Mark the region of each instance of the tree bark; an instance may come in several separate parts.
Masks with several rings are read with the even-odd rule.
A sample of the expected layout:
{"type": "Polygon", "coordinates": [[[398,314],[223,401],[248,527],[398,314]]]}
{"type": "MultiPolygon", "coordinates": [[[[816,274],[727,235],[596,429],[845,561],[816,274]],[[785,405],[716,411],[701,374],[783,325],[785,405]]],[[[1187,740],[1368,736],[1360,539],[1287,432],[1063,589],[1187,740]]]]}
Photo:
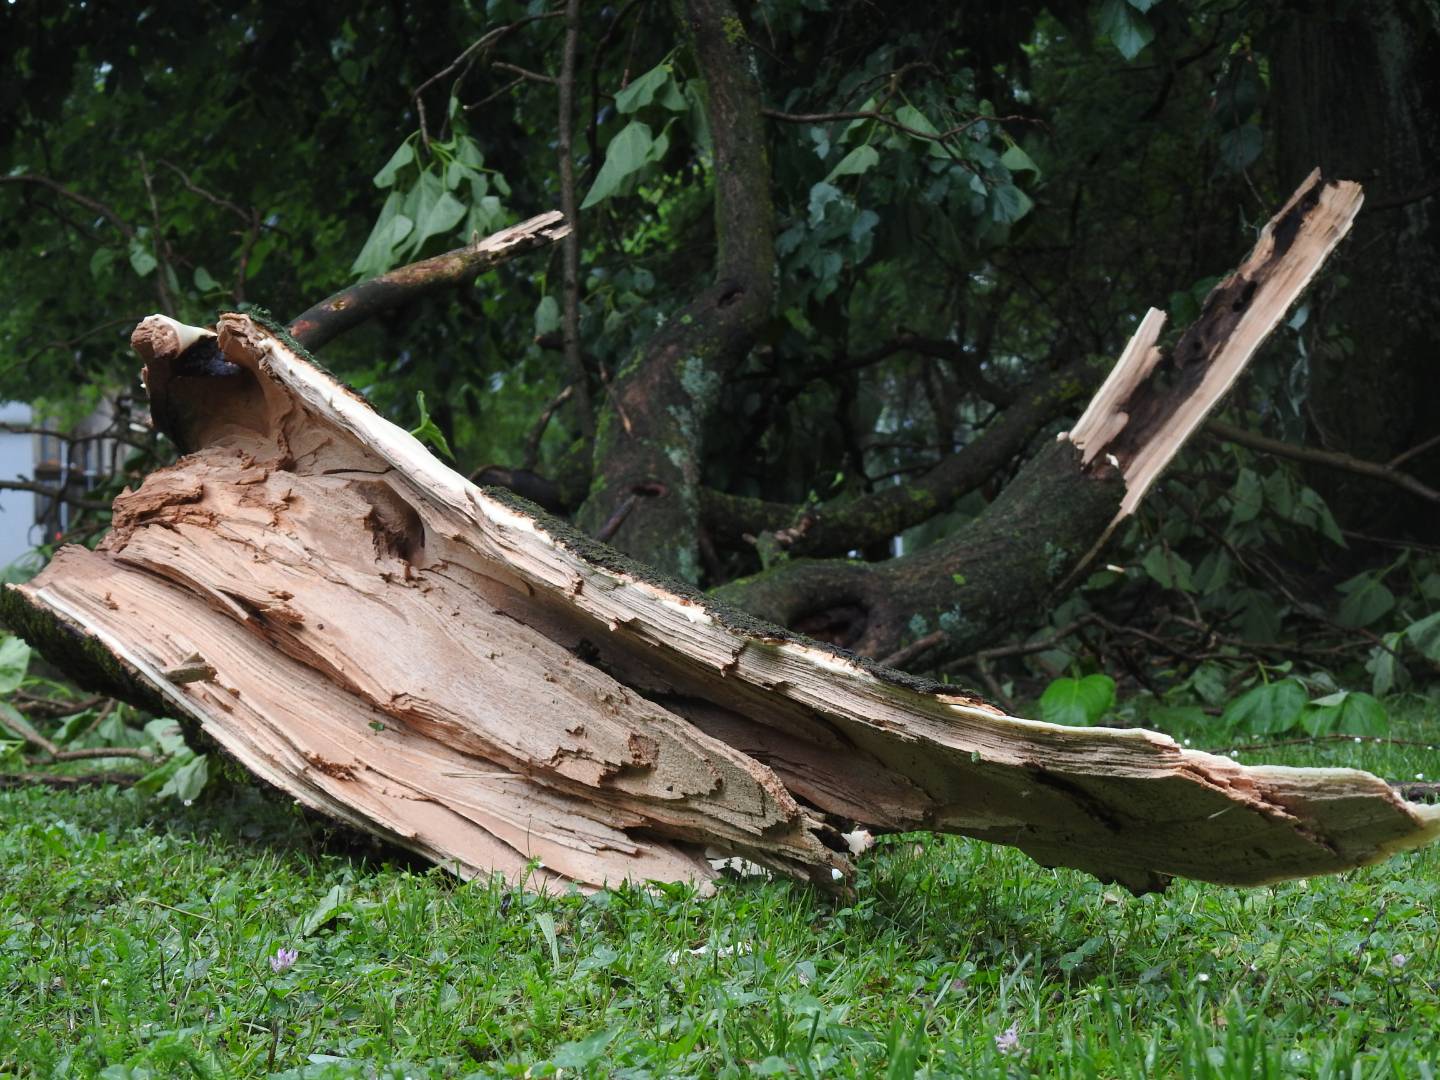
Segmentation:
{"type": "MultiPolygon", "coordinates": [[[[1364,5],[1321,3],[1288,10],[1273,52],[1274,101],[1281,183],[1292,183],[1317,163],[1327,175],[1355,176],[1368,182],[1375,210],[1366,212],[1364,240],[1347,249],[1341,268],[1343,276],[1323,297],[1310,321],[1309,442],[1368,461],[1385,462],[1440,433],[1440,381],[1434,376],[1439,358],[1434,328],[1440,320],[1440,68],[1440,15],[1434,5],[1412,0],[1382,0],[1364,5]]],[[[1315,467],[1309,477],[1343,524],[1368,532],[1411,531],[1420,536],[1434,530],[1435,512],[1362,479],[1315,467]]],[[[1407,468],[1428,488],[1440,488],[1440,451],[1416,458],[1407,468]]]]}
{"type": "Polygon", "coordinates": [[[760,97],[753,52],[730,0],[687,0],[684,6],[696,60],[707,89],[707,114],[714,141],[715,226],[718,246],[715,283],[669,319],[639,354],[618,373],[597,424],[592,488],[578,515],[581,526],[594,535],[627,500],[639,499],[612,539],[626,553],[693,583],[699,580],[700,485],[705,433],[723,384],[771,313],[774,217],[760,97]]]}
{"type": "MultiPolygon", "coordinates": [[[[1141,730],[1067,728],[1009,717],[978,698],[872,665],[729,608],[590,539],[515,497],[474,487],[311,362],[293,338],[246,315],[224,315],[214,332],[152,316],[134,335],[161,418],[191,451],[116,500],[113,530],[95,551],[67,546],[33,582],[0,591],[2,618],[80,681],[196,724],[221,748],[288,796],[468,875],[495,872],[532,887],[663,879],[708,884],[718,872],[710,856],[734,856],[841,891],[875,832],[931,828],[1017,846],[1046,865],[1075,866],[1138,891],[1162,888],[1172,874],[1245,885],[1350,868],[1429,841],[1440,831],[1440,807],[1407,803],[1380,779],[1351,770],[1245,767],[1141,730]]],[[[1176,385],[1156,393],[1158,312],[1146,318],[1132,348],[1075,429],[1028,468],[1032,478],[995,507],[983,542],[1009,553],[1058,523],[1071,486],[1085,491],[1087,537],[1124,512],[1263,337],[1256,320],[1276,319],[1354,213],[1358,191],[1316,180],[1297,196],[1197,326],[1225,332],[1194,351],[1194,329],[1171,360],[1176,385]]]]}
{"type": "Polygon", "coordinates": [[[1117,366],[1068,437],[1037,455],[968,529],[925,549],[879,564],[794,559],[716,590],[719,596],[758,615],[873,657],[887,657],[914,641],[941,630],[945,640],[926,653],[927,664],[967,654],[993,643],[1011,628],[1036,622],[1058,587],[1074,578],[1121,518],[1131,513],[1171,458],[1198,427],[1349,228],[1362,202],[1358,184],[1322,180],[1317,170],[1264,229],[1249,257],[1211,292],[1197,320],[1168,351],[1157,347],[1165,316],[1150,312],[1117,366]]]}

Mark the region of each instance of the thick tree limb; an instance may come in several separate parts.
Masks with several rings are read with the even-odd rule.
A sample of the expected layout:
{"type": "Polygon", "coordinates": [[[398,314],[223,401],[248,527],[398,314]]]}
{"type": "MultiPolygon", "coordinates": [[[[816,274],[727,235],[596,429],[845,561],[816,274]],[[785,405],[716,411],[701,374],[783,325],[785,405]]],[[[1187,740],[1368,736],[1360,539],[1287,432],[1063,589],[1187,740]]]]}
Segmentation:
{"type": "Polygon", "coordinates": [[[1316,171],[1267,225],[1248,258],[1210,293],[1199,317],[1169,353],[1157,347],[1165,316],[1154,309],[1145,317],[1122,357],[1071,432],[1035,458],[968,530],[915,553],[880,565],[795,559],[718,590],[721,597],[761,616],[875,656],[890,656],[915,639],[943,629],[948,642],[925,653],[927,663],[937,663],[984,648],[1017,624],[1035,621],[1056,591],[1075,579],[1119,521],[1131,512],[1170,460],[1212,409],[1350,227],[1362,201],[1359,184],[1323,180],[1316,171]]]}
{"type": "Polygon", "coordinates": [[[754,55],[730,0],[687,0],[684,11],[707,96],[707,114],[714,142],[715,223],[717,238],[716,283],[670,318],[633,361],[617,373],[597,424],[592,491],[579,512],[580,524],[593,535],[627,498],[645,490],[665,493],[646,500],[625,518],[614,542],[627,553],[693,582],[699,580],[699,487],[705,432],[723,384],[771,313],[774,261],[774,211],[754,55]]]}
{"type": "Polygon", "coordinates": [[[412,301],[431,292],[463,284],[515,256],[546,245],[567,236],[569,228],[562,213],[553,211],[537,216],[470,245],[402,267],[343,289],[305,311],[291,322],[289,331],[305,348],[318,349],[332,339],[381,312],[412,301]]]}
{"type": "Polygon", "coordinates": [[[710,881],[706,849],[738,854],[828,888],[844,888],[866,829],[951,831],[1019,847],[1046,865],[1072,865],[1139,890],[1161,888],[1170,874],[1247,884],[1349,868],[1431,840],[1440,832],[1440,808],[1405,802],[1381,779],[1351,770],[1245,767],[1141,730],[1071,729],[1012,718],[953,688],[918,682],[753,620],[596,544],[531,507],[473,487],[310,362],[290,340],[242,315],[223,316],[215,343],[236,374],[181,376],[175,333],[139,332],[152,390],[162,388],[194,451],[116,500],[114,529],[96,551],[67,547],[35,581],[0,592],[3,619],[75,676],[199,724],[226,752],[293,798],[466,874],[496,871],[536,888],[572,880],[588,887],[625,878],[710,881]],[[204,678],[173,677],[199,662],[204,678]]]}
{"type": "Polygon", "coordinates": [[[1093,377],[1086,363],[1075,363],[1047,377],[1021,395],[971,443],[903,485],[887,487],[848,501],[806,508],[732,495],[703,488],[700,507],[707,527],[720,535],[775,533],[781,547],[794,556],[835,556],[888,539],[950,508],[956,500],[991,479],[1007,462],[1021,453],[1037,432],[1071,405],[1093,377]]]}

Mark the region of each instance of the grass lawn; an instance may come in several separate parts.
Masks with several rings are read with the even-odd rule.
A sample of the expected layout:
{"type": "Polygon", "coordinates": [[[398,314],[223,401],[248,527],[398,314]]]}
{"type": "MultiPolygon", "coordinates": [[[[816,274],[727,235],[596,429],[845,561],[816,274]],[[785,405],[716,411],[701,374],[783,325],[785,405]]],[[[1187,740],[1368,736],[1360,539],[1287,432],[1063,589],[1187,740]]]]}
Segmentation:
{"type": "MultiPolygon", "coordinates": [[[[383,1077],[397,1076],[941,1076],[1424,1077],[1440,1065],[1440,848],[1352,874],[1245,891],[1177,881],[1167,895],[1136,898],[1072,871],[1047,872],[1012,850],[950,838],[889,838],[863,867],[854,903],[837,905],[796,884],[751,880],[726,884],[709,900],[678,887],[544,898],[348,850],[294,810],[231,784],[184,808],[111,788],[66,793],[26,787],[0,792],[0,1075],[383,1077]],[[268,960],[281,948],[295,950],[295,964],[277,974],[268,960]]],[[[1421,746],[1346,743],[1278,748],[1243,759],[1366,767],[1392,779],[1440,776],[1440,754],[1421,746]]],[[[1396,717],[1396,736],[1440,739],[1432,709],[1416,704],[1396,717]]]]}

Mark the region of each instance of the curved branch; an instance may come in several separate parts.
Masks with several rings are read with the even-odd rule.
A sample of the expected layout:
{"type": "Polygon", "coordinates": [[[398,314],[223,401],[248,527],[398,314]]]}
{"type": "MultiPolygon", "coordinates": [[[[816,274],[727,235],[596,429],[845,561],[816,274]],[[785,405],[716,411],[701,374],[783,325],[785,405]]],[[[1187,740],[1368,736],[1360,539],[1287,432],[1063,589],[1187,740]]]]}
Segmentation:
{"type": "Polygon", "coordinates": [[[1334,469],[1386,482],[1429,502],[1440,503],[1440,492],[1426,485],[1414,477],[1388,465],[1356,458],[1345,453],[1291,444],[1250,431],[1217,419],[1212,419],[1206,422],[1206,431],[1214,437],[1275,456],[1334,469]]]}
{"type": "Polygon", "coordinates": [[[956,500],[981,485],[1024,449],[1034,435],[1090,387],[1094,375],[1083,361],[1071,364],[1044,379],[1039,386],[1025,393],[969,445],[939,462],[925,474],[903,485],[889,486],[851,501],[809,508],[730,495],[709,489],[702,490],[701,503],[704,520],[712,529],[735,533],[775,533],[780,545],[794,555],[818,556],[837,555],[887,539],[950,508],[956,500]]]}
{"type": "Polygon", "coordinates": [[[553,210],[496,233],[476,243],[421,261],[407,265],[343,289],[294,318],[287,330],[305,348],[315,350],[341,334],[384,311],[410,302],[423,295],[464,283],[515,256],[546,245],[567,236],[569,228],[562,213],[553,210]]]}

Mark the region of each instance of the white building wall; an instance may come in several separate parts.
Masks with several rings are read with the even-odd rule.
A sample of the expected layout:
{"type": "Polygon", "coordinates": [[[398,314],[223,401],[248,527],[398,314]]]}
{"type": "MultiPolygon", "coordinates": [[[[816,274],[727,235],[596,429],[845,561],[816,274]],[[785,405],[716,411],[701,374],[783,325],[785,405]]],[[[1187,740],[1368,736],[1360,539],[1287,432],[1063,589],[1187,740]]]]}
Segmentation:
{"type": "MultiPolygon", "coordinates": [[[[33,548],[40,538],[32,528],[35,514],[35,497],[32,493],[0,490],[0,570],[33,548]]],[[[0,430],[0,480],[12,480],[21,475],[34,479],[34,437],[0,430]]],[[[27,425],[31,419],[31,409],[21,402],[0,403],[0,424],[27,425]]]]}

